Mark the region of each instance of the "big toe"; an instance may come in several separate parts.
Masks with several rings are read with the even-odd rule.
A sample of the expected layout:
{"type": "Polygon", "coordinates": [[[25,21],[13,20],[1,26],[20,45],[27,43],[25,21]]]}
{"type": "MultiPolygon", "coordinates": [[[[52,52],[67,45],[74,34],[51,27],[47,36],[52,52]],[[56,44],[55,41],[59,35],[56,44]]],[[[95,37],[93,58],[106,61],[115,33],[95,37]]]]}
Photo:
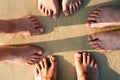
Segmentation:
{"type": "Polygon", "coordinates": [[[78,67],[80,66],[81,63],[82,65],[82,54],[79,52],[74,55],[75,60],[75,64],[77,68],[78,67]]]}
{"type": "Polygon", "coordinates": [[[31,50],[32,49],[34,53],[32,54],[37,54],[41,56],[42,56],[43,52],[43,49],[41,47],[31,46],[31,50]]]}
{"type": "Polygon", "coordinates": [[[59,13],[59,9],[55,8],[54,8],[51,13],[51,17],[54,19],[56,19],[58,17],[59,13]]]}
{"type": "Polygon", "coordinates": [[[70,14],[69,9],[67,6],[63,6],[63,12],[65,16],[68,16],[70,14]]]}

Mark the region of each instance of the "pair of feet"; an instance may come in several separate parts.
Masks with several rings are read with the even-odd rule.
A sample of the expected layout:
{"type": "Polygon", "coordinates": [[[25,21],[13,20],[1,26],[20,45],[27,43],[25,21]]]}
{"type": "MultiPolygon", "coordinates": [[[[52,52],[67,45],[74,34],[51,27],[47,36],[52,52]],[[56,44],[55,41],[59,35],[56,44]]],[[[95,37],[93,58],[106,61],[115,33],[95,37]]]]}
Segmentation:
{"type": "MultiPolygon", "coordinates": [[[[48,0],[50,1],[44,0],[39,0],[37,1],[39,10],[43,12],[45,15],[50,16],[55,19],[56,18],[58,17],[59,13],[59,3],[57,3],[61,1],[55,0],[48,0]]],[[[81,5],[81,0],[62,0],[62,10],[65,16],[66,15],[67,16],[72,14],[77,11],[78,11],[78,10],[81,5]]]]}
{"type": "MultiPolygon", "coordinates": [[[[108,28],[112,26],[116,26],[116,27],[120,26],[120,14],[119,16],[120,12],[120,7],[101,7],[99,8],[98,8],[91,13],[88,18],[88,26],[92,28],[108,28]]],[[[120,41],[119,43],[120,37],[120,30],[116,30],[112,31],[103,32],[92,34],[88,36],[89,44],[94,48],[98,50],[115,50],[120,49],[120,41]]]]}
{"type": "MultiPolygon", "coordinates": [[[[98,78],[98,66],[94,59],[93,58],[90,53],[84,52],[80,52],[76,53],[74,57],[75,59],[75,65],[77,76],[77,80],[97,80],[98,78]]],[[[55,57],[53,56],[51,56],[47,58],[43,58],[36,67],[35,70],[35,80],[57,80],[57,61],[55,57]]]]}

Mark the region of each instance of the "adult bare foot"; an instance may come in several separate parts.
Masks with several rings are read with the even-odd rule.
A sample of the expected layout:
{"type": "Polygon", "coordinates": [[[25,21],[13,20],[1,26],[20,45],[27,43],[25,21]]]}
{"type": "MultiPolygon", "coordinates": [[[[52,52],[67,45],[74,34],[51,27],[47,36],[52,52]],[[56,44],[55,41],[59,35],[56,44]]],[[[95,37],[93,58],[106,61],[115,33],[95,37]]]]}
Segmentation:
{"type": "Polygon", "coordinates": [[[22,46],[18,47],[10,46],[0,46],[0,61],[5,60],[16,63],[25,64],[29,64],[30,65],[38,63],[41,59],[43,50],[40,48],[33,46],[22,46]]]}
{"type": "Polygon", "coordinates": [[[98,8],[91,13],[88,18],[88,26],[90,26],[92,28],[101,28],[115,26],[120,26],[120,7],[101,7],[99,8],[98,8]]]}
{"type": "Polygon", "coordinates": [[[45,15],[50,16],[55,19],[56,18],[58,17],[59,13],[59,11],[58,0],[48,0],[50,1],[46,0],[38,0],[38,7],[40,11],[42,11],[45,15]]]}
{"type": "Polygon", "coordinates": [[[36,67],[35,70],[35,80],[56,80],[57,72],[57,63],[55,57],[52,56],[48,58],[43,58],[36,67]]]}
{"type": "Polygon", "coordinates": [[[77,11],[78,11],[79,7],[80,9],[81,4],[81,0],[62,0],[62,4],[64,16],[65,15],[67,16],[74,13],[77,11]]]}
{"type": "Polygon", "coordinates": [[[24,35],[37,35],[43,33],[44,29],[43,30],[42,26],[38,20],[33,16],[27,16],[25,17],[16,19],[6,20],[0,20],[0,33],[14,33],[24,35]]]}
{"type": "Polygon", "coordinates": [[[75,63],[76,67],[77,77],[78,79],[76,80],[97,80],[98,78],[98,68],[97,64],[93,58],[91,57],[90,53],[84,52],[82,53],[76,53],[75,56],[75,63]]]}
{"type": "Polygon", "coordinates": [[[120,49],[120,41],[119,43],[120,37],[120,30],[115,30],[117,31],[111,31],[96,33],[88,36],[89,44],[94,48],[98,50],[115,50],[120,49]]]}

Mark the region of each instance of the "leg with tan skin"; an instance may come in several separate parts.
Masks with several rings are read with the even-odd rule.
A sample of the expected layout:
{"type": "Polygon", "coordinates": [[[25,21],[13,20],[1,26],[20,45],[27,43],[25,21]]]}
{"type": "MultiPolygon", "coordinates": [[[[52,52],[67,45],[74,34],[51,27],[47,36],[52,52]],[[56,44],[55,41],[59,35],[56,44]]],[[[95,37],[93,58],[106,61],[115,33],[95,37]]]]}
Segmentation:
{"type": "Polygon", "coordinates": [[[79,9],[81,5],[81,1],[83,0],[62,0],[62,6],[64,15],[66,15],[67,16],[72,14],[79,10],[79,9]]]}
{"type": "Polygon", "coordinates": [[[120,26],[120,7],[101,7],[99,8],[98,8],[91,13],[88,18],[88,26],[92,28],[100,28],[109,27],[116,26],[120,26]]]}
{"type": "Polygon", "coordinates": [[[97,64],[90,54],[90,53],[85,52],[81,52],[81,54],[79,51],[77,54],[76,52],[74,59],[75,57],[75,64],[77,75],[77,80],[98,80],[98,68],[97,64]]]}
{"type": "Polygon", "coordinates": [[[35,70],[35,80],[56,80],[57,74],[57,62],[55,57],[51,56],[47,58],[43,58],[36,67],[35,70]]]}
{"type": "Polygon", "coordinates": [[[114,30],[116,31],[111,31],[103,32],[95,33],[88,36],[89,43],[91,46],[92,47],[98,50],[116,50],[120,49],[120,41],[119,43],[120,37],[120,30],[114,30]]]}
{"type": "Polygon", "coordinates": [[[43,51],[41,48],[33,46],[21,46],[17,47],[11,46],[0,46],[0,61],[5,60],[6,60],[10,62],[22,64],[26,64],[30,65],[38,63],[41,59],[43,51]]]}
{"type": "Polygon", "coordinates": [[[33,16],[27,16],[20,18],[16,19],[4,20],[0,20],[0,33],[13,33],[23,35],[38,35],[42,33],[43,33],[44,30],[42,26],[38,20],[33,16]]]}
{"type": "Polygon", "coordinates": [[[50,1],[46,0],[37,0],[38,5],[38,9],[44,13],[45,15],[50,16],[55,19],[56,18],[58,17],[59,13],[59,11],[58,0],[48,0],[50,1]]]}

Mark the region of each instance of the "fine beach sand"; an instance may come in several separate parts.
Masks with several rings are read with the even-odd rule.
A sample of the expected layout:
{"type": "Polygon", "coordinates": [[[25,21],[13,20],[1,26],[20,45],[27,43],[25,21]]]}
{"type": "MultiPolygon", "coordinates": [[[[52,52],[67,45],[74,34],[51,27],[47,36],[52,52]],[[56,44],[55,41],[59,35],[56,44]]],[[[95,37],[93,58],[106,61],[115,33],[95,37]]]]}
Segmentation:
{"type": "MultiPolygon", "coordinates": [[[[83,4],[81,8],[78,12],[71,16],[67,17],[65,17],[61,11],[59,18],[55,20],[49,17],[47,17],[38,11],[37,7],[36,0],[0,0],[0,19],[9,19],[16,18],[27,15],[34,15],[38,18],[45,29],[45,33],[41,35],[33,36],[26,36],[11,34],[0,34],[0,45],[15,45],[15,46],[19,45],[23,45],[30,44],[42,47],[45,51],[43,56],[52,55],[56,55],[58,60],[58,75],[57,80],[76,80],[76,75],[74,65],[75,67],[74,60],[74,54],[78,51],[87,51],[92,52],[93,57],[94,56],[98,63],[99,67],[99,72],[100,72],[99,76],[99,80],[120,80],[120,52],[119,50],[102,52],[97,51],[91,48],[88,43],[87,39],[87,35],[97,32],[112,30],[120,29],[120,27],[115,28],[115,27],[108,28],[104,29],[90,29],[90,28],[86,26],[87,20],[88,15],[96,8],[102,6],[110,6],[120,5],[120,1],[118,0],[90,0],[92,1],[87,0],[83,0],[83,4]]],[[[34,65],[32,66],[27,66],[18,64],[10,63],[5,61],[1,61],[0,64],[0,80],[33,80],[34,78],[34,65]]]]}

